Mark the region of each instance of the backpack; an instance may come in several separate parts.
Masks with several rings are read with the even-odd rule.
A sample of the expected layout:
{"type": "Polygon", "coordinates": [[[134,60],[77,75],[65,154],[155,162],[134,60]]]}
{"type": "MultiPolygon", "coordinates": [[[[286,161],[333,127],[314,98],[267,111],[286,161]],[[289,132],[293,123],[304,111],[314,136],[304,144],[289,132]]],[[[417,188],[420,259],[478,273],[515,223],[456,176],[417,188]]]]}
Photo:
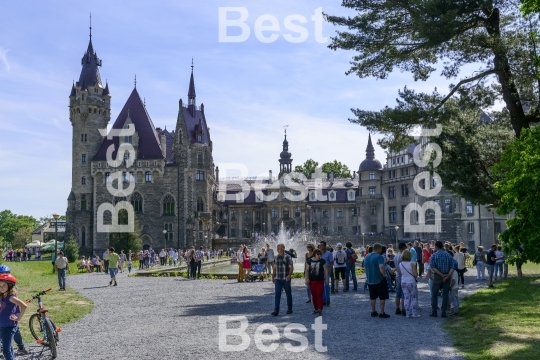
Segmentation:
{"type": "Polygon", "coordinates": [[[349,257],[348,259],[350,264],[355,264],[357,259],[358,259],[358,257],[356,253],[351,248],[351,254],[350,252],[349,257]]]}
{"type": "Polygon", "coordinates": [[[347,257],[346,252],[345,254],[343,250],[338,250],[336,254],[336,263],[339,265],[344,265],[347,257]]]}

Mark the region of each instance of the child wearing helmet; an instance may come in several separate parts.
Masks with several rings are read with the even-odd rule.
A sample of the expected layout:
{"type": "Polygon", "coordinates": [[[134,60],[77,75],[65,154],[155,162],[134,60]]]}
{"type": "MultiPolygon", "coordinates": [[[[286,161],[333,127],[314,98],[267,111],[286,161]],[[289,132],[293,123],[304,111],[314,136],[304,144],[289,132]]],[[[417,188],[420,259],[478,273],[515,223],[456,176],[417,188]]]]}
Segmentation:
{"type": "Polygon", "coordinates": [[[15,286],[17,281],[15,277],[8,273],[2,273],[0,277],[0,333],[3,347],[2,351],[5,359],[10,360],[16,359],[12,345],[15,334],[18,329],[18,323],[25,313],[27,306],[23,301],[17,298],[15,286]]]}
{"type": "MultiPolygon", "coordinates": [[[[29,351],[25,349],[24,343],[23,340],[19,327],[17,327],[17,330],[14,336],[14,340],[18,348],[17,356],[18,355],[25,355],[29,354],[29,351]]],[[[10,267],[6,265],[0,265],[0,274],[9,274],[10,272],[10,267]]],[[[0,345],[0,350],[1,348],[1,343],[0,345]]]]}

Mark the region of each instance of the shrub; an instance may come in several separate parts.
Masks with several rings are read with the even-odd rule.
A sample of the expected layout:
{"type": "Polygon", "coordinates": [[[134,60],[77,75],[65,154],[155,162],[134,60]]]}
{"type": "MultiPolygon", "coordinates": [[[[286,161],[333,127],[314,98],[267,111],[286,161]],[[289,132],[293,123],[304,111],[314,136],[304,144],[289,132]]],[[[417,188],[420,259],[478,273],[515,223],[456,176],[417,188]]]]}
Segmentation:
{"type": "Polygon", "coordinates": [[[78,260],[79,254],[79,247],[73,235],[71,235],[68,240],[66,244],[64,246],[64,252],[69,262],[75,262],[78,260]]]}

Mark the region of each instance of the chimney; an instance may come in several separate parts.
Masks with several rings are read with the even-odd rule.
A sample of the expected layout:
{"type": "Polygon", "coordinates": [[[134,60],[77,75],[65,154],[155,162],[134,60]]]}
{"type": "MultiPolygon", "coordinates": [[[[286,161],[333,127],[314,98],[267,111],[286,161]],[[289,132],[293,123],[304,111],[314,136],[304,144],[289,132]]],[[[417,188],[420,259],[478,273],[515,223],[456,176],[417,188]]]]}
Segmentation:
{"type": "Polygon", "coordinates": [[[330,177],[330,182],[333,183],[334,181],[334,173],[332,170],[329,175],[330,177]]]}
{"type": "Polygon", "coordinates": [[[272,170],[269,170],[269,184],[272,184],[273,181],[272,170]]]}
{"type": "Polygon", "coordinates": [[[157,126],[156,131],[158,134],[162,132],[162,130],[159,126],[158,128],[157,126]]]}
{"type": "Polygon", "coordinates": [[[215,171],[215,179],[216,183],[219,183],[219,167],[216,166],[215,171]]]}
{"type": "Polygon", "coordinates": [[[167,159],[166,144],[166,135],[163,133],[160,138],[162,153],[164,158],[167,159]]]}
{"type": "Polygon", "coordinates": [[[352,179],[355,179],[356,177],[356,171],[353,171],[353,175],[352,179]]]}

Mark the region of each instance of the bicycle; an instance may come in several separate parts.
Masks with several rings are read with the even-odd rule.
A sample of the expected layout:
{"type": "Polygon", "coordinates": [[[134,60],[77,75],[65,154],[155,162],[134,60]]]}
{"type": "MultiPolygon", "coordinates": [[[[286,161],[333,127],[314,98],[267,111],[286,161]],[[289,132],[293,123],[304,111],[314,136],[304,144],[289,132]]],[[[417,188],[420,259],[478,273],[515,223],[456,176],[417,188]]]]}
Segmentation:
{"type": "Polygon", "coordinates": [[[34,300],[38,300],[38,308],[36,312],[30,316],[29,323],[30,332],[38,344],[44,346],[42,353],[47,346],[51,352],[51,356],[53,359],[57,357],[57,344],[59,341],[59,333],[61,329],[56,327],[50,318],[45,314],[49,311],[44,307],[40,297],[44,295],[52,289],[49,288],[33,296],[24,302],[29,303],[34,300]]]}

